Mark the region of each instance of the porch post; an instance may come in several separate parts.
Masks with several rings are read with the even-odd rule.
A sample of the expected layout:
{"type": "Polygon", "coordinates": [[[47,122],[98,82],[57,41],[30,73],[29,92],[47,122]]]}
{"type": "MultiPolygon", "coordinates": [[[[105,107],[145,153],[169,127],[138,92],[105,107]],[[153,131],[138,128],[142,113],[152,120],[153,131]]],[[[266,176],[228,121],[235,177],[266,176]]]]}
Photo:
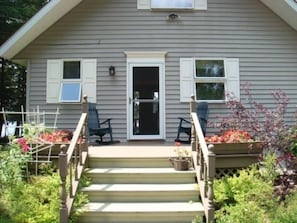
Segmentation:
{"type": "Polygon", "coordinates": [[[66,145],[61,145],[61,151],[59,155],[59,170],[61,182],[61,196],[60,215],[60,223],[67,223],[68,221],[68,216],[67,197],[66,186],[67,168],[67,149],[66,145]]]}
{"type": "Polygon", "coordinates": [[[195,112],[196,108],[196,104],[194,95],[191,95],[190,106],[190,110],[191,124],[191,147],[192,151],[197,151],[196,144],[196,133],[193,120],[191,116],[191,113],[194,112],[195,112]]]}
{"type": "Polygon", "coordinates": [[[207,177],[208,178],[204,180],[207,180],[208,189],[207,194],[208,201],[207,214],[207,222],[212,223],[214,222],[214,214],[215,210],[214,203],[214,183],[215,175],[216,155],[213,151],[213,146],[209,146],[208,151],[208,160],[207,177]]]}
{"type": "Polygon", "coordinates": [[[87,113],[87,115],[82,132],[83,134],[82,133],[83,142],[82,149],[83,151],[87,151],[89,142],[89,138],[88,123],[88,112],[89,106],[88,99],[87,95],[84,95],[83,98],[82,109],[82,113],[87,113]]]}

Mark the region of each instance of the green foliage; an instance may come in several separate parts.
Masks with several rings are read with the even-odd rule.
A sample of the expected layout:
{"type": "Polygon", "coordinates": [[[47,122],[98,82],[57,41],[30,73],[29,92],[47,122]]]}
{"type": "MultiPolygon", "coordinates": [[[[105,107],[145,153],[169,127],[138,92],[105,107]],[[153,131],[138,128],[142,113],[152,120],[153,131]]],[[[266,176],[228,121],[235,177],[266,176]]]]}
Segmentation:
{"type": "Polygon", "coordinates": [[[262,178],[264,178],[264,180],[270,184],[273,184],[274,182],[280,174],[278,170],[279,170],[279,166],[277,164],[277,156],[273,153],[268,153],[265,157],[265,159],[263,163],[262,162],[262,167],[260,170],[262,178]]]}
{"type": "Polygon", "coordinates": [[[0,21],[1,30],[0,35],[0,44],[1,44],[13,33],[23,24],[37,12],[44,4],[48,2],[47,0],[33,0],[35,1],[29,0],[0,0],[0,14],[2,18],[0,21]]]}
{"type": "MultiPolygon", "coordinates": [[[[82,207],[89,202],[88,198],[87,194],[86,194],[82,192],[77,192],[75,197],[71,214],[70,219],[70,223],[75,223],[78,217],[82,214],[82,210],[81,207],[82,207]]],[[[85,175],[82,175],[79,185],[78,191],[83,187],[89,186],[91,183],[91,179],[85,175]]]]}
{"type": "MultiPolygon", "coordinates": [[[[21,105],[25,105],[26,103],[25,97],[26,93],[26,68],[23,66],[6,60],[0,61],[2,66],[0,71],[1,75],[0,82],[0,107],[3,107],[7,110],[11,110],[18,111],[21,105]]],[[[0,0],[0,41],[0,45],[4,43],[7,39],[42,7],[50,0],[0,0]]],[[[1,115],[0,122],[4,121],[3,120],[1,115]]]]}
{"type": "Polygon", "coordinates": [[[297,221],[297,214],[296,216],[297,210],[297,192],[296,192],[286,200],[285,203],[279,206],[275,213],[271,213],[271,220],[272,218],[271,223],[296,223],[297,221]]]}
{"type": "Polygon", "coordinates": [[[290,152],[295,156],[297,157],[297,125],[296,125],[294,126],[293,126],[289,129],[288,133],[285,137],[286,141],[287,139],[289,144],[288,151],[290,152]]]}
{"type": "Polygon", "coordinates": [[[191,223],[202,223],[203,221],[203,217],[201,216],[196,216],[192,221],[191,223]]]}
{"type": "Polygon", "coordinates": [[[260,206],[270,206],[271,199],[270,198],[273,192],[272,183],[267,183],[263,178],[258,170],[256,164],[250,168],[239,171],[239,174],[232,177],[225,177],[215,182],[214,186],[216,202],[218,206],[223,207],[227,205],[235,205],[238,203],[249,201],[247,202],[261,202],[258,200],[262,200],[260,206]]]}
{"type": "Polygon", "coordinates": [[[276,166],[276,159],[275,155],[268,154],[263,163],[258,165],[253,165],[249,168],[240,171],[236,174],[230,177],[226,176],[220,179],[215,181],[214,187],[216,211],[215,215],[217,223],[293,223],[297,223],[297,191],[293,192],[291,197],[280,204],[280,199],[276,196],[274,188],[274,183],[279,175],[276,166]]]}
{"type": "Polygon", "coordinates": [[[276,200],[272,198],[273,192],[273,188],[272,184],[265,182],[259,173],[256,167],[254,165],[252,168],[245,170],[240,170],[239,175],[235,175],[232,177],[225,177],[222,179],[215,182],[215,195],[216,203],[219,209],[216,213],[217,223],[225,223],[229,222],[236,223],[258,223],[266,222],[262,220],[267,218],[265,209],[272,209],[276,203],[276,200]]]}
{"type": "MultiPolygon", "coordinates": [[[[23,169],[28,160],[25,156],[28,153],[23,153],[22,150],[18,144],[11,143],[0,151],[0,180],[0,223],[40,223],[59,222],[60,192],[60,178],[58,174],[52,166],[48,164],[41,164],[39,172],[43,175],[36,176],[32,176],[26,179],[23,176],[23,169]]],[[[70,222],[74,222],[79,214],[76,210],[83,205],[88,202],[87,196],[79,191],[76,196],[74,201],[72,215],[70,222]]],[[[79,187],[91,184],[90,183],[90,179],[83,176],[79,187]]]]}
{"type": "Polygon", "coordinates": [[[6,211],[14,222],[31,223],[37,223],[58,222],[59,213],[60,197],[59,188],[60,184],[60,180],[58,174],[55,174],[47,176],[36,176],[30,178],[30,182],[21,184],[17,187],[13,187],[10,193],[5,193],[3,199],[5,203],[6,211]]]}
{"type": "Polygon", "coordinates": [[[29,154],[27,153],[23,153],[19,145],[15,143],[12,143],[7,146],[3,147],[2,146],[2,151],[0,151],[0,195],[1,197],[2,189],[8,188],[9,189],[16,185],[22,183],[23,178],[26,177],[27,169],[27,163],[31,158],[29,154]]]}

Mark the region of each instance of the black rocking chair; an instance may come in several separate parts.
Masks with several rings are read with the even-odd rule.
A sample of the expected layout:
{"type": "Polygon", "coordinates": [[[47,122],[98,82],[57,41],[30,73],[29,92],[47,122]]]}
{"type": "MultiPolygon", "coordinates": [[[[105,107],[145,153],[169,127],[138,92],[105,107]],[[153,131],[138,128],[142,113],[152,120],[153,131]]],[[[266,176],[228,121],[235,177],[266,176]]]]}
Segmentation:
{"type": "Polygon", "coordinates": [[[89,103],[88,114],[88,124],[89,136],[94,136],[92,135],[98,136],[101,138],[100,139],[95,141],[101,144],[106,144],[113,143],[113,138],[112,133],[111,122],[110,124],[111,119],[109,118],[105,120],[102,122],[100,122],[98,111],[96,107],[96,104],[92,103],[89,103]],[[110,138],[110,140],[105,142],[103,142],[103,136],[105,135],[108,134],[110,138]]]}
{"type": "MultiPolygon", "coordinates": [[[[181,117],[179,117],[179,123],[177,136],[175,140],[177,142],[186,143],[190,143],[191,141],[191,122],[181,117]],[[187,138],[187,140],[185,140],[181,139],[181,134],[185,134],[187,138]]],[[[206,102],[201,102],[199,103],[198,103],[196,111],[198,116],[199,122],[204,136],[206,135],[206,131],[208,116],[208,103],[206,102]]]]}

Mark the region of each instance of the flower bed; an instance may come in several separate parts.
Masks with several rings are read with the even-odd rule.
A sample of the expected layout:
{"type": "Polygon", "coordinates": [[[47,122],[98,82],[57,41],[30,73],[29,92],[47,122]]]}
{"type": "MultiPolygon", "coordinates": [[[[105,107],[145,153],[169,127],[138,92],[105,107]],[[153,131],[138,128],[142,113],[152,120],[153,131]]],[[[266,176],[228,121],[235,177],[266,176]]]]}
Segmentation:
{"type": "Polygon", "coordinates": [[[223,132],[221,135],[217,135],[217,134],[207,137],[205,137],[205,141],[208,143],[241,143],[252,142],[254,141],[251,136],[247,131],[241,130],[231,130],[223,132]]]}
{"type": "Polygon", "coordinates": [[[230,168],[245,167],[251,164],[259,161],[259,158],[262,152],[262,143],[254,140],[250,134],[246,131],[240,130],[230,130],[224,132],[220,135],[214,135],[206,137],[205,136],[205,140],[208,146],[211,146],[211,151],[216,154],[216,168],[230,168]]]}

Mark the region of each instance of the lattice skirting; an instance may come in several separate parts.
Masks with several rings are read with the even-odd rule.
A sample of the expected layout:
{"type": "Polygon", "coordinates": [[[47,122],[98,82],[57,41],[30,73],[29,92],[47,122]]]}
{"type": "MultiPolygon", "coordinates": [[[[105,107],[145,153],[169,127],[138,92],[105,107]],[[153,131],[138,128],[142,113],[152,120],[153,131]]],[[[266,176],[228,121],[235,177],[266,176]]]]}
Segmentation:
{"type": "Polygon", "coordinates": [[[233,176],[233,175],[238,173],[238,169],[239,170],[243,168],[216,168],[216,178],[218,179],[223,177],[224,176],[233,176]]]}

